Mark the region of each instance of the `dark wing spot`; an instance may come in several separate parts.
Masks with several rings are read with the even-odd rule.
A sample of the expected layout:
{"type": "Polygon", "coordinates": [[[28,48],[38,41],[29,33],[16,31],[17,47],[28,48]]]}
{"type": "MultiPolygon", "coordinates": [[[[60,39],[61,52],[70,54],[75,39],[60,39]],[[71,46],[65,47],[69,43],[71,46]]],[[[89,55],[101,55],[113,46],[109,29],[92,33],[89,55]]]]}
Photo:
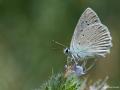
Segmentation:
{"type": "Polygon", "coordinates": [[[98,20],[93,21],[96,22],[98,22],[98,20]]]}
{"type": "Polygon", "coordinates": [[[98,29],[102,28],[102,26],[99,26],[98,29]]]}
{"type": "Polygon", "coordinates": [[[84,22],[88,25],[90,24],[86,21],[84,22]]]}
{"type": "Polygon", "coordinates": [[[83,30],[82,28],[81,33],[83,30]]]}

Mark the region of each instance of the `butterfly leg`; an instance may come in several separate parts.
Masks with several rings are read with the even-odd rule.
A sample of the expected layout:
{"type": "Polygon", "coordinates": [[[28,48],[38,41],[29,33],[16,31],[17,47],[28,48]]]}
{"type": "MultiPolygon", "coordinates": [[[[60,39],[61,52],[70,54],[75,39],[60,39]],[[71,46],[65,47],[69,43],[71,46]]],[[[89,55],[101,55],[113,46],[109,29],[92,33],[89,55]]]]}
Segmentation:
{"type": "Polygon", "coordinates": [[[77,66],[78,62],[76,60],[75,56],[73,54],[72,56],[72,60],[77,66]]]}
{"type": "Polygon", "coordinates": [[[85,73],[87,69],[86,68],[87,60],[84,60],[81,66],[83,67],[84,71],[85,73]]]}
{"type": "Polygon", "coordinates": [[[97,59],[95,59],[91,65],[87,68],[85,72],[87,72],[93,68],[95,66],[96,62],[97,59]]]}
{"type": "Polygon", "coordinates": [[[67,57],[67,65],[69,65],[72,61],[71,57],[67,57]]]}

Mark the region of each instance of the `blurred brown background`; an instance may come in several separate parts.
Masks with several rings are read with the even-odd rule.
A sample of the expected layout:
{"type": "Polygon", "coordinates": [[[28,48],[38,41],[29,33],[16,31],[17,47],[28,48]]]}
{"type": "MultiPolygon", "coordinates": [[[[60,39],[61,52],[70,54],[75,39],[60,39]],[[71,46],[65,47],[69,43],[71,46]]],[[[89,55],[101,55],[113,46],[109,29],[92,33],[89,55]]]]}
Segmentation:
{"type": "Polygon", "coordinates": [[[63,48],[55,44],[51,43],[52,40],[55,40],[69,46],[73,32],[79,18],[82,13],[87,7],[91,7],[97,13],[101,20],[109,29],[113,38],[113,47],[111,50],[111,54],[107,56],[104,60],[100,60],[97,65],[89,74],[92,79],[97,79],[104,78],[106,75],[110,77],[109,82],[110,86],[120,86],[120,70],[119,72],[120,64],[120,0],[0,0],[0,90],[31,90],[40,86],[41,83],[48,79],[51,74],[53,68],[55,73],[63,71],[66,57],[62,52],[63,48]]]}

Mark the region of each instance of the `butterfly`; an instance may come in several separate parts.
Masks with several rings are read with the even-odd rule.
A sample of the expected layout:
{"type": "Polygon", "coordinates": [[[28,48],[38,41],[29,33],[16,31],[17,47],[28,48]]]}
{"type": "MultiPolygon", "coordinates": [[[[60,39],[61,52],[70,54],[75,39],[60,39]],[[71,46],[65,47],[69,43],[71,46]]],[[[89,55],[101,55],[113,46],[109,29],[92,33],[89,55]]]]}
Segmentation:
{"type": "Polygon", "coordinates": [[[88,58],[93,57],[95,58],[100,57],[106,57],[104,56],[108,53],[110,53],[110,49],[112,46],[112,38],[108,29],[104,24],[102,24],[98,16],[91,8],[87,8],[83,13],[80,18],[77,24],[73,35],[72,38],[70,45],[70,48],[66,48],[64,49],[64,53],[68,55],[68,59],[69,57],[70,59],[76,61],[74,62],[83,61],[88,58]]]}

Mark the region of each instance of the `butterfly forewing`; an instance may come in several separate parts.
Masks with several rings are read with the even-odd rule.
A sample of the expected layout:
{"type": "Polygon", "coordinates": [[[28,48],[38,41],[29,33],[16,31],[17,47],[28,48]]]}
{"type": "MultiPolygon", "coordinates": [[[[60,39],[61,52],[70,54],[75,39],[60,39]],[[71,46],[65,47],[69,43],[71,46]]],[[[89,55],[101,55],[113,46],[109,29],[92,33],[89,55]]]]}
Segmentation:
{"type": "Polygon", "coordinates": [[[100,19],[99,18],[95,12],[90,8],[87,8],[83,13],[78,21],[78,22],[75,29],[72,40],[74,37],[76,40],[79,35],[84,29],[85,28],[90,25],[93,24],[97,23],[101,23],[100,19]]]}

